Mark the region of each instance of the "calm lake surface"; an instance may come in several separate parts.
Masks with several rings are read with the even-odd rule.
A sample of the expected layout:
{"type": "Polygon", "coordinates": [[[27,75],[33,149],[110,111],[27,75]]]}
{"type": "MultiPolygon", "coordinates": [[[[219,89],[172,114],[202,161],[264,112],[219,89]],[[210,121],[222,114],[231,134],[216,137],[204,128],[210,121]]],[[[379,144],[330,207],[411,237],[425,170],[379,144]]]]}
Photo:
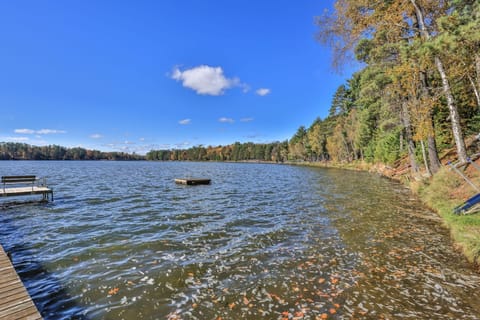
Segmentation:
{"type": "Polygon", "coordinates": [[[0,175],[33,174],[46,177],[54,190],[55,202],[43,204],[3,205],[0,211],[0,243],[13,254],[14,264],[45,319],[324,319],[399,319],[480,319],[480,277],[453,248],[448,234],[434,214],[426,208],[403,186],[378,176],[362,172],[263,164],[126,162],[59,162],[1,161],[0,175]],[[174,184],[173,179],[187,176],[212,178],[212,184],[207,186],[183,186],[174,184]]]}

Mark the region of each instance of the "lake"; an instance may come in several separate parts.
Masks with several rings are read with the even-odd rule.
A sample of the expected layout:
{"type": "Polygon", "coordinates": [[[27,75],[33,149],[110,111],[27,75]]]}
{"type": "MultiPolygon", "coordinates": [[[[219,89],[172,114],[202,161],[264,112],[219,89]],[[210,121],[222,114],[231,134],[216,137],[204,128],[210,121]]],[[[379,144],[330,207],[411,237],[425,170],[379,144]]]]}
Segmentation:
{"type": "Polygon", "coordinates": [[[0,161],[0,175],[34,174],[47,177],[47,182],[54,190],[55,202],[16,204],[0,199],[0,243],[13,254],[14,265],[45,319],[338,319],[348,318],[371,319],[480,319],[480,277],[455,249],[442,222],[402,185],[376,175],[360,172],[270,164],[166,162],[112,162],[0,161]],[[211,185],[189,186],[175,185],[174,177],[204,177],[213,179],[211,185]]]}

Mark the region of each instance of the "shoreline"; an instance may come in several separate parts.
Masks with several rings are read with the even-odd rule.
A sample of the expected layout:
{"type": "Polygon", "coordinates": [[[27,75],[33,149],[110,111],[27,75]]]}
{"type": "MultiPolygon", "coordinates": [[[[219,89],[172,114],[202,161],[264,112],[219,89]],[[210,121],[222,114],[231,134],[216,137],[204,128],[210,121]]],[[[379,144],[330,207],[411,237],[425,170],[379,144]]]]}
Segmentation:
{"type": "Polygon", "coordinates": [[[363,162],[343,164],[339,163],[315,162],[288,162],[286,164],[311,167],[345,169],[343,170],[366,171],[382,175],[384,177],[400,182],[411,190],[422,202],[427,207],[436,213],[440,218],[442,223],[449,231],[455,249],[460,251],[479,273],[480,271],[480,214],[476,213],[468,215],[455,215],[453,212],[454,208],[465,201],[465,194],[469,193],[464,182],[444,165],[432,178],[420,180],[411,179],[409,173],[402,169],[402,174],[395,174],[395,169],[382,164],[370,164],[363,162]]]}

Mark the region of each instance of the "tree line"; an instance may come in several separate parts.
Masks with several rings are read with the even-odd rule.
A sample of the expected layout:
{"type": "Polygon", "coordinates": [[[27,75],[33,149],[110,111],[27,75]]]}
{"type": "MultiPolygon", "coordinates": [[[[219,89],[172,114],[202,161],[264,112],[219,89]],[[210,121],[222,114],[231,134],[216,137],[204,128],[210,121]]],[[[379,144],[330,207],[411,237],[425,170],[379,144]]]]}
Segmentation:
{"type": "Polygon", "coordinates": [[[90,150],[78,147],[74,148],[68,148],[56,145],[40,146],[34,146],[22,143],[5,142],[0,144],[0,160],[145,160],[144,156],[134,154],[130,154],[122,152],[103,152],[96,150],[90,150]]]}
{"type": "Polygon", "coordinates": [[[329,161],[344,162],[361,161],[391,164],[407,156],[412,174],[418,174],[422,170],[429,174],[435,173],[440,168],[439,151],[454,147],[460,162],[466,162],[469,154],[463,137],[480,132],[480,3],[476,0],[395,0],[381,1],[359,0],[336,0],[333,11],[317,17],[318,41],[332,47],[334,52],[334,66],[340,67],[354,58],[364,66],[335,91],[327,118],[317,118],[309,127],[301,126],[288,141],[269,144],[237,143],[228,146],[206,147],[199,146],[184,150],[153,150],[146,155],[148,160],[209,160],[226,161],[249,160],[280,161],[329,161]]]}
{"type": "Polygon", "coordinates": [[[329,159],[341,162],[350,162],[359,159],[370,162],[393,163],[402,157],[408,156],[411,170],[415,174],[423,168],[428,173],[434,173],[440,168],[439,149],[454,148],[460,162],[466,162],[468,156],[464,136],[480,133],[480,3],[476,0],[396,0],[380,1],[358,0],[336,0],[333,11],[317,18],[319,41],[332,47],[334,52],[334,65],[342,66],[351,59],[357,59],[364,67],[337,89],[332,101],[328,117],[315,120],[309,128],[300,127],[289,143],[292,157],[299,159],[329,159]]]}
{"type": "Polygon", "coordinates": [[[280,162],[284,162],[288,160],[288,141],[276,142],[263,144],[250,142],[244,143],[236,142],[233,144],[225,146],[210,146],[206,147],[202,146],[196,146],[186,149],[162,150],[152,150],[146,154],[146,160],[175,161],[257,161],[280,162]]]}

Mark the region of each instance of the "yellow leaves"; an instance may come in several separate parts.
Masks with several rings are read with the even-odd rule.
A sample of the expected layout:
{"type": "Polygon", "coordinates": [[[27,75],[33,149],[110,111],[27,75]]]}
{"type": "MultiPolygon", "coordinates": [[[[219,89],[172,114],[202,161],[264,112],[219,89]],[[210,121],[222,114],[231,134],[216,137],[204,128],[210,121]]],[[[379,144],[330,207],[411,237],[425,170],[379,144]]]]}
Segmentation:
{"type": "Polygon", "coordinates": [[[272,293],[269,293],[269,296],[273,299],[277,300],[279,303],[283,305],[284,303],[285,305],[285,300],[281,298],[277,295],[272,293]]]}
{"type": "Polygon", "coordinates": [[[320,297],[329,299],[327,298],[330,298],[330,295],[321,291],[317,291],[316,294],[320,297]]]}
{"type": "Polygon", "coordinates": [[[323,320],[324,320],[328,319],[328,314],[324,313],[319,317],[316,318],[323,320]]]}
{"type": "Polygon", "coordinates": [[[119,289],[118,287],[115,287],[110,290],[108,292],[109,295],[114,295],[118,293],[119,289]]]}

